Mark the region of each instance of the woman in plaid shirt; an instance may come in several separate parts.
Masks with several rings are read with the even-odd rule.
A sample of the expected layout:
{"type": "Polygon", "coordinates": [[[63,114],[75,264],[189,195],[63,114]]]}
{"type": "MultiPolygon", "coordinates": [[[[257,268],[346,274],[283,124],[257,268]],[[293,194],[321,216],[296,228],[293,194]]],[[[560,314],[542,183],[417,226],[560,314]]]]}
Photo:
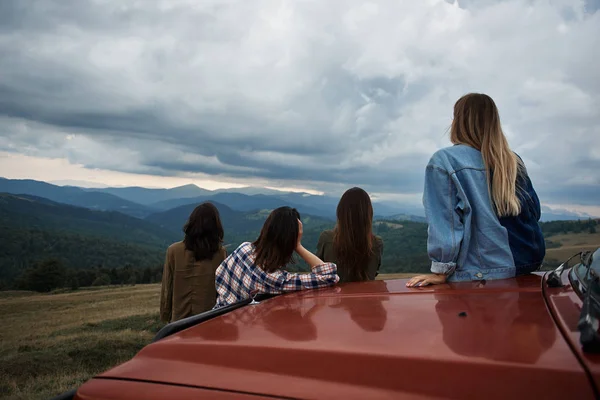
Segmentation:
{"type": "Polygon", "coordinates": [[[334,285],[339,281],[336,264],[324,262],[301,245],[302,225],[298,211],[289,207],[281,207],[272,211],[265,222],[257,240],[253,243],[247,242],[243,243],[221,263],[216,272],[216,287],[218,296],[215,308],[225,306],[248,298],[255,293],[279,294],[284,292],[325,287],[334,285]],[[293,261],[294,250],[298,253],[311,268],[312,272],[308,274],[291,273],[281,269],[293,261]]]}

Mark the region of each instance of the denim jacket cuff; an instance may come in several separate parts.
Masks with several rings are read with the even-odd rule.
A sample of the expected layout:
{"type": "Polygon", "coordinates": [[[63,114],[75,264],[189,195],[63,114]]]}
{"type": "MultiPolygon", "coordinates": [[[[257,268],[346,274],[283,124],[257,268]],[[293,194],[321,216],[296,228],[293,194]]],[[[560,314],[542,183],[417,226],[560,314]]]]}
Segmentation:
{"type": "Polygon", "coordinates": [[[453,262],[445,263],[440,262],[432,261],[431,268],[431,272],[436,274],[449,275],[453,273],[455,271],[456,267],[456,263],[453,262]]]}

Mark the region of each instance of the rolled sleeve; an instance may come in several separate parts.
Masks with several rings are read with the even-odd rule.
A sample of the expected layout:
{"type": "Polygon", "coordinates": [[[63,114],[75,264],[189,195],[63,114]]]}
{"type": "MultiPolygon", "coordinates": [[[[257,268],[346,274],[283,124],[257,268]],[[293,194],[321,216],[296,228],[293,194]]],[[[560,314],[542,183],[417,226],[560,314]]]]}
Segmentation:
{"type": "Polygon", "coordinates": [[[431,266],[431,272],[437,274],[449,275],[453,273],[455,271],[456,267],[456,263],[453,262],[447,263],[432,261],[431,266]]]}

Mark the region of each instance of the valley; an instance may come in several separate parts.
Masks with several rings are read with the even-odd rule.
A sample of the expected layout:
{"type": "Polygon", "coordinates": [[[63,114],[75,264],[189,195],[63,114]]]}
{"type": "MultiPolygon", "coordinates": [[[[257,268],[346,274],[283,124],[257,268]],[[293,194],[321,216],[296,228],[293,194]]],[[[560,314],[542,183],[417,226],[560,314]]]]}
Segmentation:
{"type": "MultiPolygon", "coordinates": [[[[296,206],[301,213],[304,226],[303,244],[314,252],[321,231],[334,227],[336,199],[297,193],[257,193],[255,188],[248,194],[229,191],[213,192],[191,185],[170,189],[124,188],[90,189],[54,186],[43,182],[0,179],[0,239],[3,245],[0,251],[0,289],[30,289],[46,291],[58,287],[76,288],[81,286],[159,282],[166,249],[170,244],[183,238],[183,227],[190,213],[200,201],[211,201],[219,210],[225,232],[224,244],[229,253],[243,242],[255,240],[270,209],[283,205],[296,206]],[[25,193],[10,194],[10,190],[25,193]],[[49,280],[54,284],[39,284],[49,280]]],[[[380,273],[428,273],[429,261],[426,250],[427,226],[422,216],[405,213],[386,204],[378,209],[389,214],[377,216],[372,230],[384,240],[384,252],[380,273]]],[[[600,237],[597,219],[580,221],[554,221],[541,223],[547,242],[548,250],[545,267],[551,268],[578,251],[600,247],[600,237]]],[[[293,271],[306,271],[307,267],[300,262],[287,267],[293,271]]]]}

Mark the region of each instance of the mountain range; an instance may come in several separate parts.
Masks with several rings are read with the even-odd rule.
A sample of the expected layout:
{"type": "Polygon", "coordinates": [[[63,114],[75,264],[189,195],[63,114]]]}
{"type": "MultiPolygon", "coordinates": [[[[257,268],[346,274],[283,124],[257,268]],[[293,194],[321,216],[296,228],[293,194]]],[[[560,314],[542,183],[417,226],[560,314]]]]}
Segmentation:
{"type": "MultiPolygon", "coordinates": [[[[268,210],[285,205],[295,207],[302,214],[308,214],[334,220],[336,207],[339,199],[331,196],[279,191],[271,189],[253,187],[234,189],[208,190],[191,184],[168,189],[132,187],[85,188],[73,186],[60,186],[33,180],[15,180],[0,178],[0,193],[5,193],[31,195],[48,199],[57,202],[102,211],[115,211],[139,218],[145,218],[155,213],[191,204],[198,204],[205,201],[215,202],[238,211],[251,211],[268,210]]],[[[398,219],[425,222],[423,207],[398,204],[388,201],[373,201],[375,219],[398,219]]],[[[542,221],[588,219],[591,215],[542,207],[542,221]]]]}
{"type": "Polygon", "coordinates": [[[581,212],[574,212],[562,209],[553,209],[546,206],[541,206],[542,216],[541,220],[546,222],[549,221],[563,221],[584,220],[592,218],[593,219],[598,218],[597,216],[593,216],[587,213],[581,212]]]}
{"type": "Polygon", "coordinates": [[[55,202],[82,207],[94,210],[111,211],[116,211],[136,217],[143,217],[153,212],[154,210],[138,203],[133,202],[106,192],[90,192],[81,188],[68,186],[58,186],[43,182],[32,180],[11,180],[0,177],[0,193],[5,193],[25,195],[30,195],[51,200],[55,202]]]}
{"type": "MultiPolygon", "coordinates": [[[[97,210],[116,211],[139,218],[144,218],[154,213],[189,204],[198,204],[205,201],[216,202],[239,211],[269,210],[284,205],[295,207],[301,213],[334,219],[338,198],[329,196],[292,192],[285,192],[268,189],[253,188],[231,189],[210,191],[194,185],[188,185],[167,189],[152,189],[140,187],[110,188],[84,188],[72,186],[59,186],[33,180],[13,180],[0,178],[0,193],[21,194],[42,197],[57,202],[97,210]]],[[[383,218],[398,214],[410,214],[413,209],[382,202],[373,202],[375,215],[383,218]]]]}

